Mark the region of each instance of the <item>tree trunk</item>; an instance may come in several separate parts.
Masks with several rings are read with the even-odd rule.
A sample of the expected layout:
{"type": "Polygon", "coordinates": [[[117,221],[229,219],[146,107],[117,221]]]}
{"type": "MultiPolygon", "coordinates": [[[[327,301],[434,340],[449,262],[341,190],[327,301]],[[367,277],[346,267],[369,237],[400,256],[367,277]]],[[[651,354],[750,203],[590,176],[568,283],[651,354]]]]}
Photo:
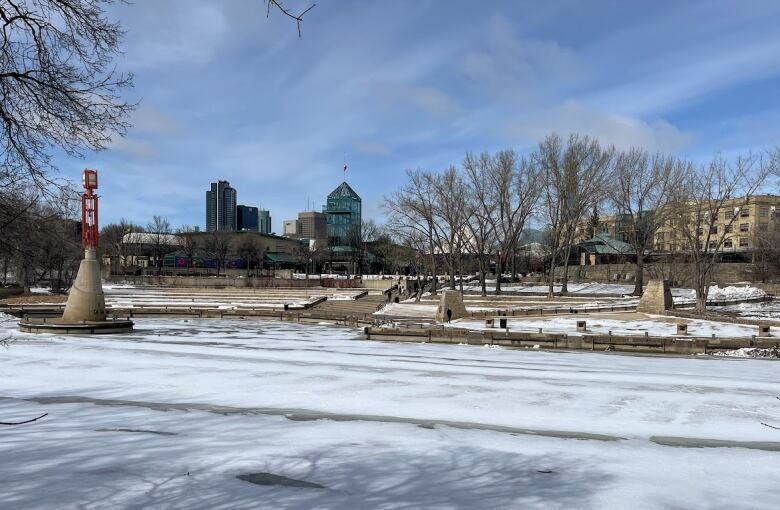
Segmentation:
{"type": "Polygon", "coordinates": [[[26,295],[30,293],[30,287],[28,271],[27,265],[25,264],[22,269],[22,279],[23,291],[26,295]]]}
{"type": "Polygon", "coordinates": [[[552,254],[548,276],[548,297],[550,298],[554,297],[555,268],[556,264],[557,254],[557,250],[554,250],[552,254]]]}
{"type": "Polygon", "coordinates": [[[458,271],[459,281],[460,291],[461,297],[462,297],[464,293],[463,284],[463,257],[461,256],[458,260],[458,271]]]}
{"type": "Polygon", "coordinates": [[[436,271],[435,254],[433,253],[433,249],[431,249],[432,256],[431,257],[431,267],[433,279],[432,285],[432,289],[431,293],[433,297],[437,295],[437,280],[436,271]]]}
{"type": "Polygon", "coordinates": [[[501,295],[501,286],[502,264],[502,260],[501,253],[499,252],[496,259],[497,260],[496,269],[496,280],[495,295],[501,295]]]}
{"type": "Polygon", "coordinates": [[[643,250],[638,250],[637,255],[635,269],[635,286],[634,290],[632,294],[636,296],[641,296],[643,293],[643,277],[644,255],[643,250]]]}
{"type": "Polygon", "coordinates": [[[566,294],[568,291],[568,263],[570,258],[571,250],[571,244],[569,243],[566,250],[564,259],[562,262],[563,266],[562,283],[561,294],[566,294]]]}
{"type": "Polygon", "coordinates": [[[709,276],[710,270],[706,268],[704,261],[698,261],[698,263],[694,263],[696,274],[697,272],[696,281],[696,312],[701,313],[705,313],[707,310],[707,304],[706,304],[709,288],[709,276]]]}
{"type": "Polygon", "coordinates": [[[480,260],[480,274],[481,294],[483,297],[487,296],[486,285],[486,269],[488,264],[484,260],[480,260]]]}
{"type": "Polygon", "coordinates": [[[696,309],[695,307],[696,312],[701,313],[706,313],[707,309],[706,300],[706,296],[702,295],[700,291],[697,290],[696,305],[696,309]]]}

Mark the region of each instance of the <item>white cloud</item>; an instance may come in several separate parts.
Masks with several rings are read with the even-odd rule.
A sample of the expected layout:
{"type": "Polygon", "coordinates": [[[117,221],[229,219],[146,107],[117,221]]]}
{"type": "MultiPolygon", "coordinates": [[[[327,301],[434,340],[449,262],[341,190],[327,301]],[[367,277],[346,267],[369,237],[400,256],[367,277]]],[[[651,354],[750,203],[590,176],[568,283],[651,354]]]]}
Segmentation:
{"type": "Polygon", "coordinates": [[[485,31],[487,35],[485,48],[468,52],[463,56],[460,66],[461,70],[469,79],[492,95],[497,93],[502,100],[525,101],[549,94],[555,90],[568,88],[580,82],[588,73],[575,53],[553,40],[547,40],[517,36],[506,18],[497,15],[490,18],[485,31]]]}
{"type": "Polygon", "coordinates": [[[744,35],[705,40],[696,45],[682,48],[674,48],[666,53],[654,55],[653,59],[643,62],[626,62],[626,66],[632,69],[632,78],[614,86],[607,87],[588,96],[583,101],[597,108],[608,108],[613,111],[629,115],[656,115],[690,103],[711,93],[739,84],[775,76],[780,72],[780,38],[762,38],[760,34],[755,37],[744,35]]]}
{"type": "Polygon", "coordinates": [[[567,101],[557,107],[512,121],[509,128],[511,134],[538,142],[551,132],[556,132],[564,136],[573,133],[594,137],[604,144],[613,144],[619,149],[626,149],[632,147],[639,147],[650,151],[675,152],[687,147],[693,140],[693,135],[682,131],[668,122],[660,119],[649,122],[635,117],[608,114],[594,111],[575,101],[567,101]]]}
{"type": "Polygon", "coordinates": [[[395,82],[378,80],[372,83],[371,89],[376,98],[385,109],[392,112],[399,113],[398,107],[409,108],[439,117],[444,117],[456,114],[462,110],[457,101],[443,91],[427,86],[418,86],[395,82]]]}
{"type": "Polygon", "coordinates": [[[127,137],[114,136],[108,146],[108,150],[114,150],[137,157],[146,158],[153,157],[158,154],[157,148],[152,144],[146,141],[127,137]]]}
{"type": "Polygon", "coordinates": [[[179,129],[180,125],[176,119],[165,113],[155,108],[142,103],[133,113],[130,120],[132,126],[131,130],[135,132],[164,134],[174,132],[179,129]]]}
{"type": "Polygon", "coordinates": [[[390,148],[385,144],[379,141],[373,140],[356,140],[352,142],[352,147],[357,151],[365,154],[374,155],[387,155],[391,153],[390,148]]]}
{"type": "Polygon", "coordinates": [[[188,0],[184,2],[157,2],[154,9],[133,9],[130,5],[124,12],[131,16],[139,16],[143,18],[127,25],[142,27],[128,30],[126,42],[129,68],[136,69],[171,64],[202,64],[210,61],[223,42],[227,40],[230,33],[230,26],[220,3],[188,0]]]}

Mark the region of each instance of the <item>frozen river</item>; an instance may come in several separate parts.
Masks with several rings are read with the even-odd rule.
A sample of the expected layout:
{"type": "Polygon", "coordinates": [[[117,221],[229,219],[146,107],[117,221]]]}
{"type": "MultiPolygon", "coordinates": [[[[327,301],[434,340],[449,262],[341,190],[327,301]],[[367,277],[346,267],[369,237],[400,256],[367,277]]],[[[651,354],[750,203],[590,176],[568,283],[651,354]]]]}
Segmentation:
{"type": "Polygon", "coordinates": [[[640,357],[594,353],[559,353],[446,345],[365,342],[358,330],[280,322],[150,319],[137,321],[137,332],[127,336],[69,337],[22,335],[8,321],[0,326],[16,340],[0,353],[0,421],[15,421],[50,413],[33,424],[0,427],[0,508],[26,508],[465,508],[777,508],[777,488],[780,484],[780,432],[760,423],[780,424],[780,363],[773,360],[640,357]]]}

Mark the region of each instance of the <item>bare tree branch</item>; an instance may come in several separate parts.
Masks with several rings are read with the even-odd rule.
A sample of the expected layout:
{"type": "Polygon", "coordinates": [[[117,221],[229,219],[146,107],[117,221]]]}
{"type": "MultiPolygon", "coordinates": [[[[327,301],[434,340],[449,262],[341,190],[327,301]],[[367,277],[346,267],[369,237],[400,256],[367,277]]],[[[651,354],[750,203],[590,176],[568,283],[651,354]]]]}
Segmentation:
{"type": "Polygon", "coordinates": [[[23,421],[17,422],[0,422],[0,425],[12,426],[15,425],[20,425],[34,422],[48,415],[48,413],[43,413],[43,414],[35,418],[23,421]]]}
{"type": "Polygon", "coordinates": [[[291,11],[281,2],[277,0],[266,0],[267,8],[267,19],[270,15],[271,7],[273,6],[277,8],[280,12],[291,19],[295,20],[297,27],[299,39],[301,36],[301,23],[303,19],[303,16],[316,6],[316,4],[313,4],[297,15],[291,13],[291,11]]]}

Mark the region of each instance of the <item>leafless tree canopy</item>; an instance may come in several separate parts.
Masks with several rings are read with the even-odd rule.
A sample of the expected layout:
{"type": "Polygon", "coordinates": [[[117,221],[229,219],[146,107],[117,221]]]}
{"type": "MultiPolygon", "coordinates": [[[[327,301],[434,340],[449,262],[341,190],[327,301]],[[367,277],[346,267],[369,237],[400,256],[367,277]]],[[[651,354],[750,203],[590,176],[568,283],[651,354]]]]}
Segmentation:
{"type": "MultiPolygon", "coordinates": [[[[557,134],[550,134],[540,145],[534,157],[540,169],[540,175],[544,182],[542,213],[544,222],[548,229],[548,245],[553,267],[559,262],[564,265],[562,292],[567,292],[568,262],[575,239],[577,229],[593,206],[603,200],[610,181],[611,169],[615,154],[614,147],[604,148],[593,138],[571,135],[565,144],[557,134]]],[[[551,270],[549,276],[549,294],[553,294],[554,270],[551,270]]]]}
{"type": "Polygon", "coordinates": [[[636,259],[635,272],[635,295],[641,295],[643,291],[644,277],[644,254],[652,249],[656,233],[661,225],[668,221],[672,209],[668,205],[686,175],[691,171],[691,165],[683,160],[659,154],[651,155],[641,149],[632,149],[617,155],[611,185],[606,188],[607,198],[615,213],[620,216],[627,238],[623,240],[632,247],[636,259]]]}
{"type": "Polygon", "coordinates": [[[2,123],[0,177],[0,187],[13,182],[32,181],[43,190],[51,181],[51,152],[57,148],[75,156],[81,155],[84,150],[99,150],[105,148],[113,136],[124,134],[128,126],[126,118],[134,106],[121,98],[121,92],[132,84],[132,75],[117,72],[113,65],[123,33],[118,23],[108,21],[103,8],[113,0],[0,0],[0,18],[3,34],[0,50],[0,119],[2,123]]]}
{"type": "Polygon", "coordinates": [[[740,207],[733,208],[726,203],[730,200],[743,197],[747,200],[755,192],[776,169],[777,159],[761,154],[749,154],[729,161],[721,157],[714,158],[709,164],[691,168],[684,176],[680,185],[673,190],[671,201],[671,221],[676,230],[693,267],[694,288],[697,292],[696,310],[704,313],[713,269],[718,259],[718,254],[724,243],[728,229],[739,217],[740,207]],[[717,228],[717,221],[723,217],[727,218],[726,228],[717,228]]]}

